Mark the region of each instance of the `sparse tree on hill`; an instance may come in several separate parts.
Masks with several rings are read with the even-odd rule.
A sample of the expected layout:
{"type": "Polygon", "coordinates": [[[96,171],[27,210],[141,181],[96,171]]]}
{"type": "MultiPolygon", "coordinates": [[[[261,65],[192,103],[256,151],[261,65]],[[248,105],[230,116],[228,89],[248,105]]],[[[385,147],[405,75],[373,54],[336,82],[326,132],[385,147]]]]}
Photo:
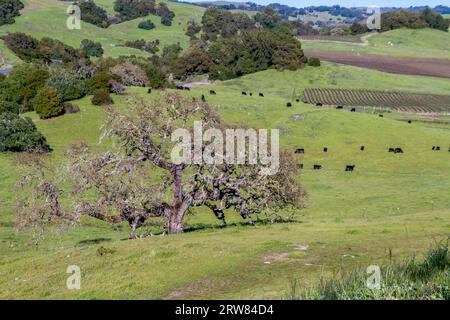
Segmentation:
{"type": "MultiPolygon", "coordinates": [[[[194,207],[208,207],[216,217],[225,223],[225,212],[229,209],[234,209],[244,218],[251,222],[254,215],[263,214],[278,218],[277,212],[284,209],[301,207],[304,199],[304,193],[297,183],[298,170],[292,154],[281,151],[280,168],[275,175],[262,175],[260,165],[202,164],[175,164],[170,159],[175,143],[171,141],[171,133],[178,128],[192,129],[192,119],[202,120],[204,130],[211,128],[225,128],[216,112],[207,103],[197,102],[171,93],[163,97],[150,102],[138,101],[125,110],[109,109],[104,136],[113,139],[116,148],[103,153],[94,152],[85,144],[74,145],[68,153],[68,170],[63,179],[71,182],[71,198],[75,203],[74,209],[62,208],[60,200],[62,190],[49,179],[49,189],[40,191],[39,205],[32,199],[26,197],[19,207],[20,225],[29,226],[39,226],[42,230],[53,221],[67,220],[72,223],[77,223],[82,216],[88,216],[111,223],[127,222],[131,229],[130,234],[131,238],[136,237],[136,229],[153,220],[163,221],[166,233],[172,234],[183,232],[185,215],[194,207]],[[97,194],[93,200],[91,194],[97,194]]],[[[27,174],[30,178],[43,176],[44,167],[33,174],[27,174]]],[[[32,190],[30,194],[36,194],[36,185],[32,190]]],[[[45,180],[37,184],[39,188],[45,180]]]]}

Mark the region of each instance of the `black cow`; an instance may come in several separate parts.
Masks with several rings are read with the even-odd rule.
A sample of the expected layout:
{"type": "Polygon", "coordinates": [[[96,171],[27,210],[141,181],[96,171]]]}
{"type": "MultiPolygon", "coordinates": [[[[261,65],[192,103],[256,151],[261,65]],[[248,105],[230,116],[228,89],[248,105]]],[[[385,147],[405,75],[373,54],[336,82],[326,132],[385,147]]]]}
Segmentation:
{"type": "Polygon", "coordinates": [[[192,90],[188,87],[183,87],[183,90],[189,91],[192,90]]]}
{"type": "Polygon", "coordinates": [[[316,106],[320,106],[320,107],[324,105],[321,103],[316,103],[316,106]]]}
{"type": "Polygon", "coordinates": [[[395,154],[400,153],[404,153],[402,149],[403,148],[396,148],[394,149],[394,153],[397,153],[395,154]]]}
{"type": "Polygon", "coordinates": [[[204,95],[202,93],[201,100],[202,102],[206,102],[206,99],[204,95]]]}
{"type": "Polygon", "coordinates": [[[328,148],[325,147],[323,150],[323,152],[328,152],[328,148]]]}
{"type": "Polygon", "coordinates": [[[304,154],[305,153],[305,149],[303,148],[297,148],[295,151],[296,154],[304,154]]]}
{"type": "Polygon", "coordinates": [[[251,96],[253,96],[253,93],[248,94],[251,96]]]}
{"type": "Polygon", "coordinates": [[[394,153],[395,151],[395,149],[393,148],[389,148],[389,152],[390,152],[394,153]]]}
{"type": "Polygon", "coordinates": [[[361,146],[360,149],[360,151],[364,151],[365,150],[365,146],[361,146]]]}
{"type": "Polygon", "coordinates": [[[295,101],[299,103],[300,101],[300,99],[295,99],[297,100],[295,101]]]}
{"type": "Polygon", "coordinates": [[[313,170],[321,170],[322,169],[322,165],[316,165],[316,163],[313,167],[313,170]]]}
{"type": "Polygon", "coordinates": [[[353,172],[355,168],[355,165],[347,165],[345,171],[348,172],[353,172]]]}
{"type": "Polygon", "coordinates": [[[351,108],[351,112],[356,112],[356,108],[351,108]]]}
{"type": "Polygon", "coordinates": [[[379,117],[383,118],[385,116],[383,114],[379,114],[379,117]]]}
{"type": "Polygon", "coordinates": [[[147,92],[149,94],[153,93],[152,92],[152,88],[149,88],[147,92]]]}
{"type": "Polygon", "coordinates": [[[304,165],[303,164],[299,164],[296,166],[300,169],[303,169],[304,165]]]}
{"type": "Polygon", "coordinates": [[[341,110],[339,109],[343,109],[343,106],[337,106],[336,109],[341,110]]]}
{"type": "Polygon", "coordinates": [[[440,146],[436,146],[436,151],[440,151],[440,146]]]}
{"type": "Polygon", "coordinates": [[[264,94],[263,93],[259,93],[259,97],[264,97],[264,94]]]}
{"type": "Polygon", "coordinates": [[[408,124],[411,124],[413,122],[410,120],[408,120],[408,124]]]}
{"type": "Polygon", "coordinates": [[[434,145],[432,148],[433,152],[436,148],[434,145]]]}
{"type": "Polygon", "coordinates": [[[209,94],[210,93],[212,95],[216,95],[216,92],[214,90],[210,90],[209,94]]]}
{"type": "Polygon", "coordinates": [[[246,97],[247,93],[243,91],[242,94],[243,95],[245,95],[246,97]]]}
{"type": "Polygon", "coordinates": [[[184,90],[184,87],[182,86],[177,86],[176,89],[179,90],[184,90]]]}
{"type": "Polygon", "coordinates": [[[287,105],[287,107],[292,107],[292,103],[290,102],[288,102],[287,105]]]}

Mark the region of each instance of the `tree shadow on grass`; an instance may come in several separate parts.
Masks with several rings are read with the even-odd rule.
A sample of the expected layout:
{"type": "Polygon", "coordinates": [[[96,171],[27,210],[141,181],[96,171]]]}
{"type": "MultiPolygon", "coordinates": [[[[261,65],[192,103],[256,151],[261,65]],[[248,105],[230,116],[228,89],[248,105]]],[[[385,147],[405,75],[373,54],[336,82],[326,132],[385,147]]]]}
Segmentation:
{"type": "Polygon", "coordinates": [[[93,245],[105,242],[110,242],[113,240],[110,238],[95,238],[97,239],[92,239],[82,240],[78,242],[77,243],[75,246],[84,246],[93,245]]]}
{"type": "Polygon", "coordinates": [[[252,224],[246,221],[238,222],[234,223],[220,224],[205,224],[203,223],[193,224],[185,227],[183,231],[186,233],[191,232],[206,230],[212,230],[229,228],[234,227],[246,227],[250,228],[256,226],[270,225],[281,224],[296,224],[303,223],[302,221],[294,220],[287,220],[285,221],[281,220],[273,221],[270,219],[263,219],[252,222],[254,223],[252,224]]]}

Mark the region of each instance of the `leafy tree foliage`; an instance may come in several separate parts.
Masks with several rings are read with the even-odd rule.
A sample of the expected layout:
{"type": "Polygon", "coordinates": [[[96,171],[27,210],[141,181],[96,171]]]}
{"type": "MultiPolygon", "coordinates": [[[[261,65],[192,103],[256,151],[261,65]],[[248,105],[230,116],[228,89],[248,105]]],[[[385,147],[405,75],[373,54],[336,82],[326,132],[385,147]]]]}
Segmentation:
{"type": "Polygon", "coordinates": [[[110,21],[109,21],[107,12],[102,8],[96,5],[93,0],[84,1],[78,4],[81,12],[81,19],[86,22],[97,26],[102,28],[106,28],[110,25],[110,21]]]}
{"type": "Polygon", "coordinates": [[[13,24],[15,21],[14,17],[20,16],[20,12],[19,11],[24,8],[24,7],[23,3],[19,0],[0,0],[0,26],[2,25],[9,24],[13,24]]]}
{"type": "Polygon", "coordinates": [[[14,67],[13,71],[11,73],[5,80],[0,83],[0,113],[6,111],[18,113],[34,110],[31,102],[40,88],[44,86],[49,76],[48,71],[44,68],[35,64],[22,64],[14,67]]]}
{"type": "Polygon", "coordinates": [[[160,41],[157,39],[153,41],[146,41],[143,39],[139,39],[141,40],[126,41],[124,46],[137,49],[145,51],[153,54],[159,51],[159,48],[158,48],[160,41]]]}
{"type": "Polygon", "coordinates": [[[101,89],[99,89],[94,92],[93,97],[91,101],[93,105],[103,106],[104,105],[109,105],[113,104],[113,101],[110,95],[109,90],[101,89]]]}
{"type": "Polygon", "coordinates": [[[80,49],[84,52],[86,56],[91,57],[89,56],[96,57],[100,57],[103,55],[104,51],[102,47],[100,42],[95,42],[88,39],[83,39],[85,40],[82,40],[80,49]]]}
{"type": "Polygon", "coordinates": [[[13,113],[6,112],[1,114],[0,115],[0,152],[4,152],[8,151],[13,152],[38,151],[49,152],[51,149],[47,142],[45,137],[38,131],[33,121],[29,118],[23,118],[18,115],[13,113]]]}
{"type": "Polygon", "coordinates": [[[255,23],[248,15],[241,13],[234,13],[227,11],[214,7],[209,7],[205,12],[202,18],[202,23],[203,39],[213,41],[217,40],[218,36],[226,37],[236,35],[240,30],[244,30],[249,29],[254,27],[255,23]]]}
{"type": "Polygon", "coordinates": [[[114,9],[119,15],[122,20],[130,20],[156,13],[156,6],[154,0],[116,0],[114,4],[114,9]]]}
{"type": "Polygon", "coordinates": [[[41,119],[46,119],[58,116],[64,113],[64,108],[61,97],[57,90],[50,86],[45,86],[38,90],[36,95],[32,101],[34,109],[41,119]]]}
{"type": "Polygon", "coordinates": [[[144,21],[143,21],[138,24],[138,28],[146,30],[151,30],[155,28],[155,24],[150,20],[146,20],[144,21]]]}
{"type": "Polygon", "coordinates": [[[109,91],[110,85],[110,81],[114,79],[113,78],[109,73],[105,71],[101,71],[85,81],[88,92],[92,94],[97,90],[102,90],[110,92],[109,91]]]}
{"type": "Polygon", "coordinates": [[[403,10],[386,12],[382,14],[381,21],[381,30],[382,32],[400,28],[409,28],[413,29],[426,28],[428,27],[436,29],[447,32],[450,24],[450,20],[444,18],[439,14],[435,12],[430,9],[425,9],[423,12],[419,13],[403,10]]]}
{"type": "Polygon", "coordinates": [[[188,36],[192,39],[196,39],[197,38],[196,35],[199,34],[202,29],[195,21],[190,21],[188,24],[186,34],[188,36]]]}
{"type": "Polygon", "coordinates": [[[109,70],[111,73],[118,76],[121,80],[121,83],[126,86],[138,86],[145,87],[148,83],[147,75],[139,66],[128,63],[122,63],[124,64],[119,64],[109,70]]]}
{"type": "Polygon", "coordinates": [[[317,58],[311,57],[313,58],[308,58],[308,64],[309,66],[318,67],[321,65],[321,62],[319,58],[317,58]]]}
{"type": "Polygon", "coordinates": [[[10,33],[2,37],[8,48],[14,52],[21,59],[28,62],[36,60],[40,60],[48,63],[54,61],[59,61],[63,63],[75,63],[82,58],[82,53],[78,50],[65,44],[60,41],[45,37],[40,40],[35,39],[23,33],[10,33]]]}
{"type": "Polygon", "coordinates": [[[47,82],[48,85],[56,89],[59,93],[61,97],[62,101],[68,101],[78,99],[82,97],[87,94],[87,89],[84,81],[79,78],[67,70],[60,68],[53,68],[50,73],[50,77],[47,82]]]}

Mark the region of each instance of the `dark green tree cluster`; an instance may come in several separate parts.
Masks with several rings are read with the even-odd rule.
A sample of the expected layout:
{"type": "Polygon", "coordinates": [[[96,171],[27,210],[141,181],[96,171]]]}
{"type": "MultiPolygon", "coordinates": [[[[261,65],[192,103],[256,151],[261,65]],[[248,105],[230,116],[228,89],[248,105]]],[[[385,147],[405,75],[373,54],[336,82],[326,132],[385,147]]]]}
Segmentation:
{"type": "Polygon", "coordinates": [[[150,20],[146,20],[144,21],[143,21],[138,24],[138,28],[146,30],[151,30],[155,28],[155,24],[150,20]]]}
{"type": "Polygon", "coordinates": [[[1,114],[0,115],[0,152],[29,152],[33,151],[50,152],[51,149],[47,142],[45,137],[38,131],[33,121],[29,118],[23,118],[14,113],[6,112],[1,114]]]}
{"type": "Polygon", "coordinates": [[[92,0],[84,1],[78,4],[81,12],[81,20],[86,22],[97,26],[103,28],[107,28],[111,24],[108,18],[107,12],[102,8],[98,6],[92,0]]]}
{"type": "Polygon", "coordinates": [[[129,41],[125,42],[125,46],[128,47],[145,51],[153,54],[159,51],[159,47],[158,47],[160,43],[158,39],[154,41],[146,41],[143,39],[139,39],[141,40],[137,40],[129,41]]]}
{"type": "Polygon", "coordinates": [[[197,39],[197,34],[199,34],[201,32],[202,28],[193,20],[188,23],[187,29],[185,34],[192,40],[197,39]]]}
{"type": "Polygon", "coordinates": [[[235,13],[214,7],[209,7],[205,12],[202,18],[202,23],[203,39],[206,40],[215,41],[219,36],[226,37],[236,35],[239,31],[243,30],[247,30],[255,27],[255,21],[250,18],[247,14],[243,13],[235,13]]]}
{"type": "Polygon", "coordinates": [[[10,75],[4,80],[0,82],[0,113],[5,112],[21,113],[34,110],[32,101],[36,95],[38,90],[45,85],[48,78],[49,78],[49,74],[46,68],[35,64],[23,64],[15,67],[10,75]]]}
{"type": "Polygon", "coordinates": [[[160,2],[159,5],[156,10],[156,16],[157,14],[160,18],[161,16],[161,24],[165,25],[166,26],[171,26],[174,18],[175,18],[175,13],[168,8],[167,4],[160,2]]]}
{"type": "Polygon", "coordinates": [[[283,27],[279,27],[272,29],[251,29],[245,30],[231,37],[222,37],[210,44],[202,44],[194,46],[180,57],[174,73],[181,78],[192,75],[198,74],[209,73],[210,78],[224,80],[229,79],[271,68],[295,70],[304,66],[307,60],[304,54],[299,41],[295,39],[290,31],[283,27]]]}
{"type": "Polygon", "coordinates": [[[444,18],[439,14],[435,12],[430,9],[426,9],[419,13],[403,10],[386,12],[382,14],[381,21],[381,32],[402,28],[409,28],[414,29],[427,28],[427,27],[447,32],[449,28],[450,24],[450,20],[444,18]]]}
{"type": "Polygon", "coordinates": [[[18,0],[0,0],[0,26],[2,25],[9,24],[13,24],[15,21],[14,17],[20,16],[20,10],[24,8],[24,6],[22,2],[18,0]]]}
{"type": "Polygon", "coordinates": [[[104,51],[101,45],[101,43],[92,41],[88,39],[83,39],[81,43],[80,49],[84,52],[86,56],[91,57],[100,57],[103,55],[104,51]]]}
{"type": "Polygon", "coordinates": [[[40,40],[34,38],[23,33],[10,33],[2,37],[7,47],[15,53],[18,57],[27,62],[38,60],[48,63],[54,61],[65,63],[75,63],[81,59],[83,55],[81,51],[67,45],[58,40],[45,37],[40,40]]]}
{"type": "Polygon", "coordinates": [[[147,16],[150,14],[156,14],[156,5],[154,0],[116,0],[114,4],[114,10],[118,13],[121,20],[124,21],[135,19],[141,17],[147,16]]]}

